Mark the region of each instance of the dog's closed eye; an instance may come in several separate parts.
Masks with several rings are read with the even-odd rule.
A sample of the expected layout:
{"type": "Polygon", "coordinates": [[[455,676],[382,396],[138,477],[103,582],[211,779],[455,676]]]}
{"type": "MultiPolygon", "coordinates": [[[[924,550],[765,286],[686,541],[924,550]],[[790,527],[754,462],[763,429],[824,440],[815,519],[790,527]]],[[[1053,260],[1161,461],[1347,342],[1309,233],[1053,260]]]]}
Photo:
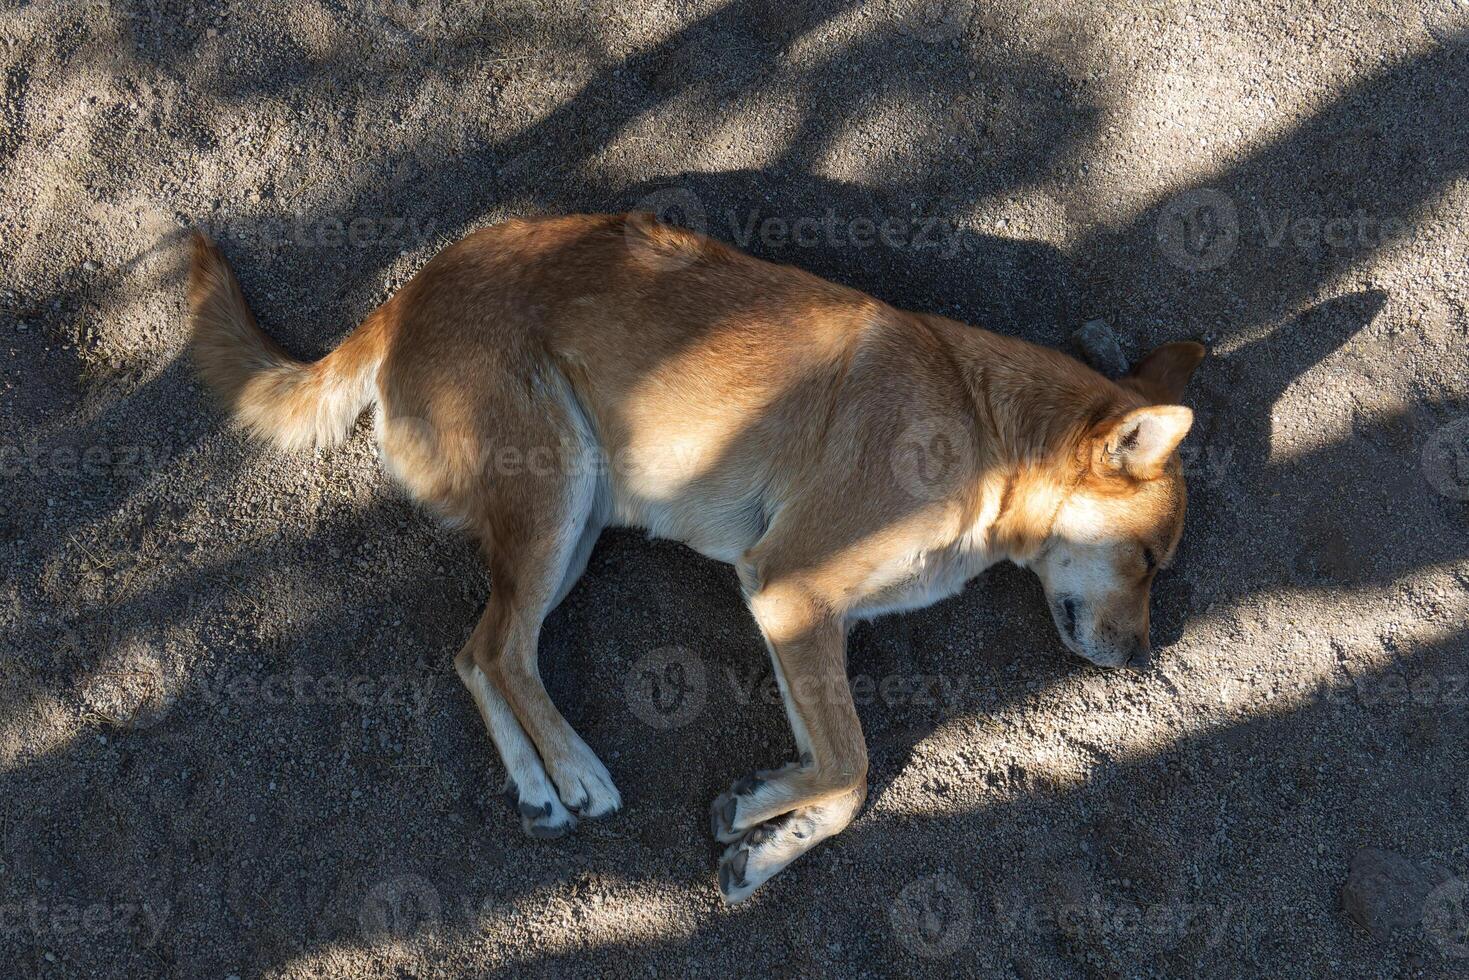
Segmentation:
{"type": "Polygon", "coordinates": [[[1065,631],[1069,634],[1073,633],[1075,627],[1076,617],[1076,604],[1074,599],[1070,597],[1066,597],[1062,603],[1065,619],[1065,631]]]}

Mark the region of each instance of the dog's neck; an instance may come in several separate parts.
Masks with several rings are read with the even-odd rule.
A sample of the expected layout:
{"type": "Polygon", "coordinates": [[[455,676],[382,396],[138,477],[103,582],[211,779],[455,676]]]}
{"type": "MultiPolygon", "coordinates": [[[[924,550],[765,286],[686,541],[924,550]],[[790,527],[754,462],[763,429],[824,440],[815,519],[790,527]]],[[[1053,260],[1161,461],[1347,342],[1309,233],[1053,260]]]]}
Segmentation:
{"type": "Polygon", "coordinates": [[[1090,458],[1085,446],[1092,432],[1105,420],[1132,408],[1130,394],[1097,372],[1060,352],[938,317],[929,317],[930,324],[949,348],[973,405],[981,442],[973,530],[982,534],[990,555],[1024,565],[1035,556],[1046,539],[1060,506],[1082,476],[1090,458]]]}

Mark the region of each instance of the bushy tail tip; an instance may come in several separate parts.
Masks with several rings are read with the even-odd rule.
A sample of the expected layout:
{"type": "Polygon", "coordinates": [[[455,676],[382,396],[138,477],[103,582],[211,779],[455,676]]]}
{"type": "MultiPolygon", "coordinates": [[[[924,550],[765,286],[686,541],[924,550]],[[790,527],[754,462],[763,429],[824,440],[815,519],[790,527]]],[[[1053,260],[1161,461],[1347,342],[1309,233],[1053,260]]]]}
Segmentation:
{"type": "Polygon", "coordinates": [[[354,332],[335,352],[310,365],[292,358],[260,329],[223,254],[207,236],[196,231],[192,238],[188,296],[192,333],[192,356],[198,372],[240,425],[252,435],[287,449],[334,444],[345,438],[357,416],[373,399],[375,369],[382,356],[372,318],[354,332]]]}

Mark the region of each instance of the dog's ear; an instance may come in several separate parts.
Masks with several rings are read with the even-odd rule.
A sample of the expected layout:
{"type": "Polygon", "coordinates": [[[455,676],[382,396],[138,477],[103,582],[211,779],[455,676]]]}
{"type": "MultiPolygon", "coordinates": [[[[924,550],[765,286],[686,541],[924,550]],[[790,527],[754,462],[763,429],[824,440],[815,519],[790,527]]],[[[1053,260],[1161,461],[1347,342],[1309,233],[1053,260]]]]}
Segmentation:
{"type": "Polygon", "coordinates": [[[1175,405],[1156,405],[1132,410],[1103,430],[1095,443],[1094,468],[1104,475],[1125,474],[1137,479],[1153,479],[1161,475],[1169,458],[1187,434],[1193,422],[1193,412],[1186,407],[1175,405]]]}
{"type": "Polygon", "coordinates": [[[1127,375],[1119,383],[1134,390],[1155,404],[1176,404],[1181,400],[1184,388],[1206,353],[1203,345],[1190,341],[1167,343],[1152,351],[1127,375]]]}

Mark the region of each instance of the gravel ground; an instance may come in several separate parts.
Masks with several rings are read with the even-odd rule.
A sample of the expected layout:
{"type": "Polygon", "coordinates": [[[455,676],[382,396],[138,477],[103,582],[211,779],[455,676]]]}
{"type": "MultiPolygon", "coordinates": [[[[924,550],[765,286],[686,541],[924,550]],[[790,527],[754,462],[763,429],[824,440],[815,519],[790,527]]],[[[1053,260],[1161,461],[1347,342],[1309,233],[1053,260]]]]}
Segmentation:
{"type": "Polygon", "coordinates": [[[1469,973],[1469,328],[1464,216],[1469,205],[1469,6],[1460,0],[1171,3],[745,0],[640,4],[237,2],[77,2],[8,3],[0,17],[0,555],[0,966],[14,976],[909,975],[1217,975],[1464,976],[1469,973]],[[626,810],[558,842],[529,841],[499,793],[503,770],[450,666],[490,588],[470,545],[411,506],[378,469],[366,419],[345,449],[292,457],[247,444],[228,428],[182,359],[182,227],[205,226],[221,240],[262,320],[290,350],[316,357],[450,239],[511,214],[624,209],[641,203],[761,255],[799,265],[892,301],[1060,346],[1083,321],[1106,319],[1129,358],[1171,338],[1211,344],[1192,393],[1191,516],[1177,564],[1155,589],[1156,670],[1138,678],[1067,659],[1030,576],[998,567],[944,605],[858,627],[849,654],[874,769],[870,803],[856,822],[735,909],[719,904],[705,808],[730,781],[793,751],[760,642],[727,568],[629,531],[607,534],[580,585],[548,623],[541,661],[554,697],[619,780],[626,810]]]}

